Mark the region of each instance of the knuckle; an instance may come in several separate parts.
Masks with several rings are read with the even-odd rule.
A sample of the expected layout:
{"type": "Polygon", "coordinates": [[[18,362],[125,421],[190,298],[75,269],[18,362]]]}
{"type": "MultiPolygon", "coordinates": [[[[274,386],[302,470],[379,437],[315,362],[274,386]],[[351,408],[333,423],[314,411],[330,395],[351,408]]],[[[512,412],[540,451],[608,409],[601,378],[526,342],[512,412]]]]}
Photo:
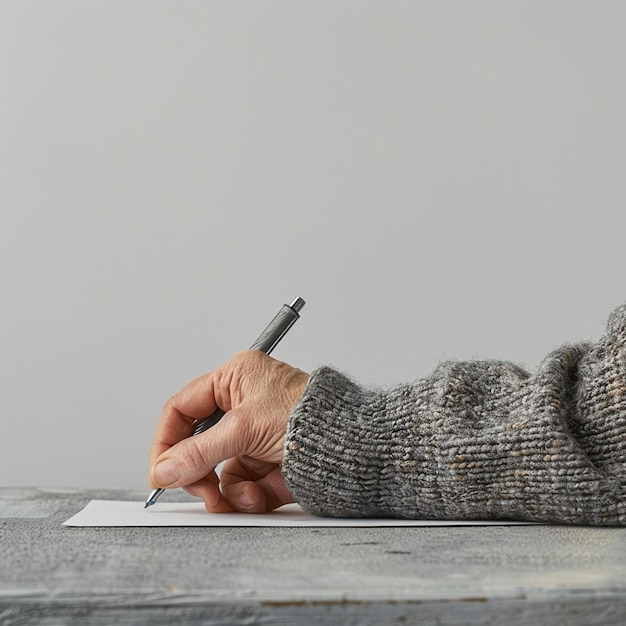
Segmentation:
{"type": "Polygon", "coordinates": [[[254,370],[264,366],[269,361],[270,357],[264,353],[257,350],[247,350],[237,353],[234,358],[235,366],[243,371],[254,370]]]}
{"type": "Polygon", "coordinates": [[[178,393],[169,397],[164,404],[163,409],[163,413],[174,413],[178,412],[178,403],[179,395],[178,393]]]}
{"type": "Polygon", "coordinates": [[[199,436],[197,437],[192,437],[187,440],[187,448],[184,455],[185,462],[188,470],[195,477],[199,477],[204,475],[210,471],[209,463],[207,461],[205,457],[205,452],[203,444],[203,437],[199,436]]]}

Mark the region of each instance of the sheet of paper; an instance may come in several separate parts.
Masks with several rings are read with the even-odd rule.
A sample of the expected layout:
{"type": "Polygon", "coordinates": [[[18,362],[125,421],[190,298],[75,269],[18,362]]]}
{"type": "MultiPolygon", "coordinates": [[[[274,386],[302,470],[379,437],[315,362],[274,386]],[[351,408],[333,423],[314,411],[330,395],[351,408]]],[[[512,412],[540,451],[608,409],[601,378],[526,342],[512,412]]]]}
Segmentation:
{"type": "Polygon", "coordinates": [[[493,521],[450,521],[382,519],[325,518],[308,514],[295,504],[289,504],[266,514],[225,513],[213,514],[206,511],[202,502],[181,503],[161,502],[145,510],[143,502],[123,501],[92,500],[79,512],[62,524],[66,526],[85,527],[154,527],[158,526],[177,527],[197,526],[216,527],[365,527],[462,526],[509,525],[521,525],[525,522],[493,521]]]}

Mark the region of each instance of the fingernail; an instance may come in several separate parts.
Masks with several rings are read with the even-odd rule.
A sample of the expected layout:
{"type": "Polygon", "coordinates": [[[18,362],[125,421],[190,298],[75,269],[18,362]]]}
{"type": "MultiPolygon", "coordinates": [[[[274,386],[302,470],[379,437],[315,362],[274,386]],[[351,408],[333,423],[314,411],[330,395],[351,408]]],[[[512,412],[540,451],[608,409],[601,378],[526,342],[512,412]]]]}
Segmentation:
{"type": "Polygon", "coordinates": [[[155,483],[161,487],[166,487],[177,481],[180,476],[179,470],[173,461],[169,459],[165,459],[157,464],[154,468],[152,476],[155,483]]]}
{"type": "Polygon", "coordinates": [[[240,508],[244,509],[248,509],[253,507],[258,504],[260,498],[252,496],[247,490],[243,490],[236,499],[240,508]]]}
{"type": "Polygon", "coordinates": [[[240,504],[243,506],[249,506],[255,504],[255,503],[248,493],[245,492],[240,495],[238,499],[240,504]]]}
{"type": "Polygon", "coordinates": [[[215,507],[219,503],[221,495],[218,488],[208,490],[206,494],[205,499],[205,503],[211,507],[215,507]]]}

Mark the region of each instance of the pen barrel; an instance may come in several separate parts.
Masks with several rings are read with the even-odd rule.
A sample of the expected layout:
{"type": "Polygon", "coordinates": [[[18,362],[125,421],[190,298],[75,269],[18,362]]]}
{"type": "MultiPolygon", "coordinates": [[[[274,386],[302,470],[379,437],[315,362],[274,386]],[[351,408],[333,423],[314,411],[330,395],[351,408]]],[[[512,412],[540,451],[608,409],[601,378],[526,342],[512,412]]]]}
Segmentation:
{"type": "Polygon", "coordinates": [[[199,420],[196,424],[192,436],[198,435],[204,432],[216,424],[225,414],[224,410],[218,409],[210,416],[206,418],[199,420]]]}
{"type": "MultiPolygon", "coordinates": [[[[299,312],[306,302],[298,296],[290,305],[284,305],[253,344],[250,349],[259,351],[269,354],[299,317],[299,312]]],[[[219,409],[210,416],[199,421],[195,425],[193,436],[201,434],[218,423],[225,413],[219,409]]]]}
{"type": "Polygon", "coordinates": [[[252,350],[258,350],[267,354],[271,352],[284,335],[299,317],[298,312],[305,303],[302,299],[298,298],[290,305],[284,305],[250,348],[252,350]]]}

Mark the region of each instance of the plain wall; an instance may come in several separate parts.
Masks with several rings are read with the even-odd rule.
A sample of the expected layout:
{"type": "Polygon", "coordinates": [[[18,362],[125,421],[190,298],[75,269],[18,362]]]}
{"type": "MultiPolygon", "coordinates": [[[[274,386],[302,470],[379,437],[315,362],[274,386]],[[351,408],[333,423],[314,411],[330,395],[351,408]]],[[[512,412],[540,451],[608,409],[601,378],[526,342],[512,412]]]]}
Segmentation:
{"type": "Polygon", "coordinates": [[[0,273],[1,393],[0,485],[145,487],[148,449],[164,401],[181,386],[249,345],[282,304],[299,295],[308,301],[301,319],[273,354],[308,371],[322,364],[334,365],[365,384],[386,386],[427,375],[443,358],[507,358],[534,370],[546,353],[563,342],[600,338],[611,308],[626,301],[626,36],[626,4],[622,1],[296,1],[0,0],[0,273]]]}

